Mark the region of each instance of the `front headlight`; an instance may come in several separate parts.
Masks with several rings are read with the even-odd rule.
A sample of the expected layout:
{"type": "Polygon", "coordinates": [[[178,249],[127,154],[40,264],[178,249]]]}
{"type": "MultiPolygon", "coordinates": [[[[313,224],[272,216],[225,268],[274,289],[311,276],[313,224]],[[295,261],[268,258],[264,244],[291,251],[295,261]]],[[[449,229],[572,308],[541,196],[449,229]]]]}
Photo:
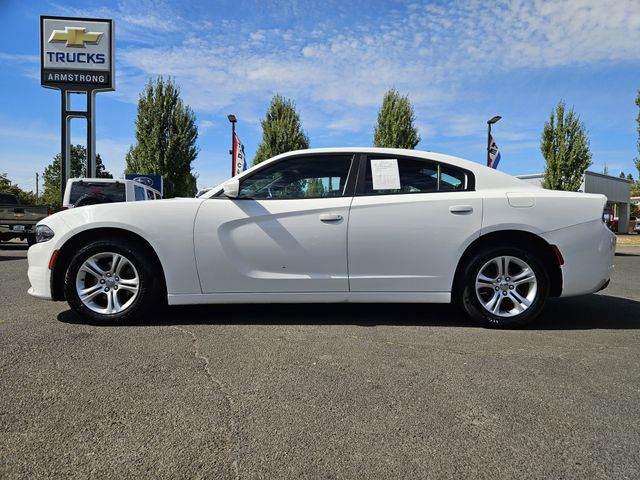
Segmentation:
{"type": "Polygon", "coordinates": [[[55,233],[48,226],[44,225],[36,225],[36,242],[39,243],[45,242],[49,240],[54,237],[55,233]]]}

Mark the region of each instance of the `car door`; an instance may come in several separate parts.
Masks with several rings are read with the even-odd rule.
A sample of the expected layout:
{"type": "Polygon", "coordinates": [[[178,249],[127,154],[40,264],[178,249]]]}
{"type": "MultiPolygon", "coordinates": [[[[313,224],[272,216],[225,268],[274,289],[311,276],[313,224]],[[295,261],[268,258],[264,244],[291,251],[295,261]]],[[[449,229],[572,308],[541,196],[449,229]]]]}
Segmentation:
{"type": "Polygon", "coordinates": [[[197,266],[203,293],[348,292],[347,257],[347,229],[349,210],[355,184],[355,171],[349,175],[354,158],[352,154],[330,155],[316,154],[286,158],[256,171],[241,180],[238,198],[215,197],[204,201],[196,217],[194,237],[197,266]]]}
{"type": "Polygon", "coordinates": [[[467,245],[480,235],[483,203],[474,190],[474,179],[471,172],[448,165],[419,158],[369,155],[363,156],[358,182],[358,187],[350,212],[348,240],[350,291],[357,292],[401,291],[406,292],[450,292],[457,263],[467,245]]]}

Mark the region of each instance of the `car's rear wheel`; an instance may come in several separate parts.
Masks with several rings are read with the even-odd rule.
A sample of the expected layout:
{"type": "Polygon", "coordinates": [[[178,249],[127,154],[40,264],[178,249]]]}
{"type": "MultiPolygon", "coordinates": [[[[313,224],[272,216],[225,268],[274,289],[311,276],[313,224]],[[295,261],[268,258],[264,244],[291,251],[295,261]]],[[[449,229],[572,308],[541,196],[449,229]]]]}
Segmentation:
{"type": "Polygon", "coordinates": [[[515,327],[524,325],[535,319],[540,313],[549,295],[549,277],[543,264],[535,254],[520,248],[508,247],[499,247],[473,255],[463,274],[461,304],[466,313],[475,320],[485,325],[492,326],[515,327]]]}
{"type": "Polygon", "coordinates": [[[106,239],[93,242],[80,249],[70,261],[65,277],[65,296],[71,308],[86,318],[99,323],[116,323],[137,318],[150,309],[159,297],[158,273],[154,264],[149,259],[149,255],[137,243],[122,239],[106,239]]]}

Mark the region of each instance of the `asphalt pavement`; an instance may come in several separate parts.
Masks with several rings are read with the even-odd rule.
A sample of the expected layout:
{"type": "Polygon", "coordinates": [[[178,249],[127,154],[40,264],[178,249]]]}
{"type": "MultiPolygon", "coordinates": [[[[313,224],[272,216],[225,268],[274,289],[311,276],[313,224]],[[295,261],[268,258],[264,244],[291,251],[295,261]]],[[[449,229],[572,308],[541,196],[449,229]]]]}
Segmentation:
{"type": "Polygon", "coordinates": [[[169,307],[138,324],[113,327],[87,325],[64,304],[34,299],[27,295],[26,246],[0,244],[0,478],[348,478],[577,478],[640,479],[640,248],[625,248],[616,258],[617,269],[608,289],[596,295],[550,301],[538,322],[525,330],[496,330],[477,327],[449,305],[280,305],[169,307]]]}

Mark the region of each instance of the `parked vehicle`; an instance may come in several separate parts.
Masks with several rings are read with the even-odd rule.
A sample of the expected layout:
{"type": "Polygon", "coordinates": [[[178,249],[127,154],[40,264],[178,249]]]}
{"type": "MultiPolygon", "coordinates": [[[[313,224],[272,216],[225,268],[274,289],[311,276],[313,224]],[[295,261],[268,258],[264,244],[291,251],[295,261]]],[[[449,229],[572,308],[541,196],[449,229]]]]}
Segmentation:
{"type": "Polygon", "coordinates": [[[485,325],[520,326],[539,316],[548,297],[588,294],[606,287],[612,270],[616,239],[601,221],[605,196],[541,189],[496,170],[448,155],[399,149],[347,148],[292,151],[259,164],[197,198],[93,206],[60,212],[38,223],[38,243],[28,251],[30,294],[47,299],[66,300],[73,309],[95,322],[117,322],[140,316],[165,297],[169,304],[315,302],[456,302],[471,317],[485,325]]]}
{"type": "Polygon", "coordinates": [[[65,190],[63,205],[64,209],[83,206],[107,203],[126,202],[161,199],[162,195],[159,191],[147,185],[131,180],[99,178],[73,178],[68,180],[65,190]]]}
{"type": "Polygon", "coordinates": [[[35,243],[35,224],[47,216],[50,212],[47,206],[35,205],[22,205],[19,200],[14,194],[8,193],[0,193],[0,241],[7,241],[14,238],[26,240],[30,246],[35,243]]]}

